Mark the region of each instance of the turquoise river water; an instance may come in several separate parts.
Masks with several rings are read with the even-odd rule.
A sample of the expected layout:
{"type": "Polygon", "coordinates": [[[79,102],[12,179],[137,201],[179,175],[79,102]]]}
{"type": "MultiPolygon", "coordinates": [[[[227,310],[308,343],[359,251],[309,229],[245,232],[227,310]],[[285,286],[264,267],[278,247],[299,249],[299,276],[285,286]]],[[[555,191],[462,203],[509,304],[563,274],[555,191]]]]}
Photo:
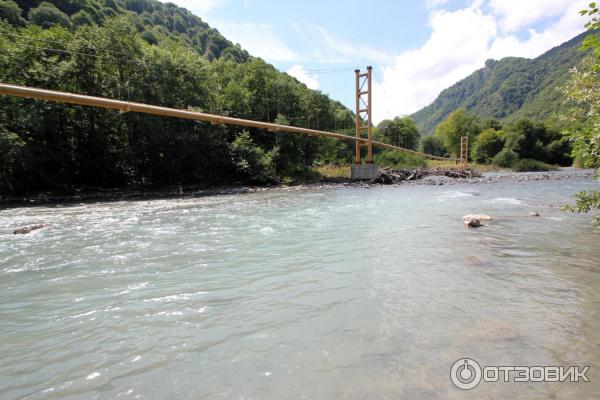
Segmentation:
{"type": "Polygon", "coordinates": [[[430,186],[416,185],[365,188],[351,187],[322,190],[270,190],[238,195],[0,209],[0,399],[164,399],[171,398],[194,399],[379,399],[596,398],[600,392],[600,233],[590,225],[591,215],[567,214],[555,206],[569,202],[578,190],[599,188],[598,182],[582,179],[430,186]],[[467,392],[454,388],[449,375],[453,362],[467,356],[483,365],[560,366],[589,366],[588,383],[483,383],[467,392]],[[488,213],[495,219],[480,229],[466,229],[461,222],[463,214],[488,213]],[[44,222],[51,226],[28,235],[11,235],[14,228],[44,222]],[[527,217],[534,210],[542,216],[527,217]]]}

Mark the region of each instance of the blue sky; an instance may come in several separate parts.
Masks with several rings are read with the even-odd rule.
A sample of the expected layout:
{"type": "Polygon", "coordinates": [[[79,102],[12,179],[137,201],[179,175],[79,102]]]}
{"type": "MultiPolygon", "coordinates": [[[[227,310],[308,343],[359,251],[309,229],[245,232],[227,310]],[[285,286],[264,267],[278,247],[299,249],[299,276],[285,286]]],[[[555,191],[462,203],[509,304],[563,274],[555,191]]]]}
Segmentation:
{"type": "Polygon", "coordinates": [[[579,0],[474,0],[332,1],[328,0],[280,1],[256,0],[174,0],[173,2],[192,11],[233,41],[239,43],[253,55],[261,57],[281,70],[294,76],[312,88],[320,90],[350,107],[353,102],[353,69],[373,65],[375,78],[373,106],[375,120],[409,114],[432,102],[440,91],[482,67],[486,59],[510,56],[534,57],[582,32],[585,19],[577,14],[588,2],[579,0]]]}

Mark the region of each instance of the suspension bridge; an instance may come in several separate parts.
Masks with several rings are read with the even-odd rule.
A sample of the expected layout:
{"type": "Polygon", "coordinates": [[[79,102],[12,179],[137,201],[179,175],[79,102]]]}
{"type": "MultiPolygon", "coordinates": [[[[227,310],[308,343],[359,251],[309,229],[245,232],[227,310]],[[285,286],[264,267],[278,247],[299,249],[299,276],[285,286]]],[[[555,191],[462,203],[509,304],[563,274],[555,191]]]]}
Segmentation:
{"type": "Polygon", "coordinates": [[[124,113],[132,112],[200,121],[218,124],[239,126],[262,129],[272,132],[282,132],[301,135],[329,137],[338,140],[355,142],[355,160],[352,166],[352,179],[371,179],[376,176],[378,169],[373,162],[373,146],[417,155],[429,159],[455,162],[461,165],[465,165],[467,161],[468,143],[466,139],[461,140],[461,158],[443,157],[437,156],[373,140],[372,107],[372,67],[368,67],[365,73],[355,69],[356,91],[355,136],[326,131],[252,120],[236,118],[219,115],[165,107],[154,105],[72,93],[36,88],[5,83],[0,83],[0,95],[12,96],[40,100],[117,110],[124,113]],[[364,164],[362,160],[362,150],[365,146],[367,150],[367,154],[364,164]]]}

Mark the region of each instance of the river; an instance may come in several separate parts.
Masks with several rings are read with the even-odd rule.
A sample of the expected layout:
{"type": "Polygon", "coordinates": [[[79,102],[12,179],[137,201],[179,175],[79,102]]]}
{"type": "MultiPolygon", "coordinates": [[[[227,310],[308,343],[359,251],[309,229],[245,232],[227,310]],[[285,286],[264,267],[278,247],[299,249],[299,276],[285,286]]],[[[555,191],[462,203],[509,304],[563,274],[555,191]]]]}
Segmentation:
{"type": "Polygon", "coordinates": [[[416,185],[335,188],[327,190],[270,190],[238,195],[12,208],[0,209],[0,399],[226,398],[245,399],[508,398],[595,398],[600,392],[600,233],[590,225],[591,215],[565,213],[555,206],[571,201],[574,192],[600,188],[599,183],[583,178],[571,180],[514,181],[436,186],[416,185]],[[449,378],[453,361],[468,356],[482,365],[590,366],[587,383],[482,383],[470,392],[456,389],[449,378]],[[495,219],[479,229],[464,228],[461,216],[471,213],[488,213],[495,219]],[[51,226],[28,235],[11,235],[14,228],[44,222],[51,226]],[[541,217],[528,217],[535,210],[541,217]]]}

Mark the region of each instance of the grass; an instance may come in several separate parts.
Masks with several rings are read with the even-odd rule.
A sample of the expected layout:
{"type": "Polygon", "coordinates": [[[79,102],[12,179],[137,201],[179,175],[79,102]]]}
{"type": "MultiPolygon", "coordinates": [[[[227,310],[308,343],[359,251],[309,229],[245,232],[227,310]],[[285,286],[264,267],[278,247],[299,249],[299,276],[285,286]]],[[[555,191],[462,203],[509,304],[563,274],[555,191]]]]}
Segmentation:
{"type": "Polygon", "coordinates": [[[457,163],[453,161],[439,160],[427,160],[427,167],[432,168],[458,168],[458,167],[457,163]]]}
{"type": "MultiPolygon", "coordinates": [[[[427,167],[432,168],[460,168],[455,162],[451,161],[439,160],[427,160],[427,167]]],[[[502,168],[496,165],[488,164],[477,164],[473,163],[468,165],[469,167],[478,172],[489,172],[501,170],[502,168]]]]}
{"type": "Polygon", "coordinates": [[[486,172],[492,172],[501,170],[506,169],[501,167],[497,165],[489,164],[471,164],[470,167],[471,167],[476,171],[481,173],[486,172]]]}
{"type": "Polygon", "coordinates": [[[385,150],[374,155],[374,161],[381,168],[389,167],[398,169],[403,168],[409,168],[426,167],[427,163],[425,159],[417,155],[408,153],[400,152],[392,150],[385,150]]]}
{"type": "Polygon", "coordinates": [[[314,168],[321,176],[329,178],[351,178],[351,166],[349,165],[340,166],[332,165],[325,165],[318,167],[314,168]]]}

